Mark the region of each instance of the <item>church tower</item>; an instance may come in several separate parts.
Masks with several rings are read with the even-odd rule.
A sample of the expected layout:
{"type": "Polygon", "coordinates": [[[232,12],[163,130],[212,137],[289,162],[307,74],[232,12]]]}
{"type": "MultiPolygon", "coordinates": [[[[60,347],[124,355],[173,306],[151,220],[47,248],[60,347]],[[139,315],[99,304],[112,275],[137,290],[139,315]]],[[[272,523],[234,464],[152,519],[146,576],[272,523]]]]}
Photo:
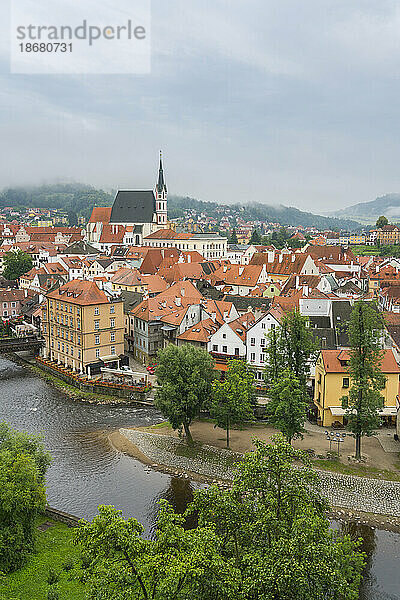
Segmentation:
{"type": "Polygon", "coordinates": [[[159,228],[163,228],[167,227],[167,187],[165,182],[163,166],[162,158],[162,154],[160,150],[160,159],[158,176],[158,180],[155,187],[156,213],[156,221],[159,228]]]}

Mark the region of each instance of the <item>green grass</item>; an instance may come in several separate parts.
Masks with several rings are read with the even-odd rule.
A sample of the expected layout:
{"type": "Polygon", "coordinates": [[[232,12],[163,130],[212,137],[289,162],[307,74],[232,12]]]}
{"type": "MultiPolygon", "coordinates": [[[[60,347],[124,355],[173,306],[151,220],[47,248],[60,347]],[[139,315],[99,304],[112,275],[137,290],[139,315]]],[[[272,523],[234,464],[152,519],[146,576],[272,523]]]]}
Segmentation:
{"type": "Polygon", "coordinates": [[[170,423],[167,421],[152,425],[149,429],[156,429],[171,428],[170,423]]]}
{"type": "Polygon", "coordinates": [[[366,256],[379,256],[380,252],[380,248],[375,246],[361,245],[353,245],[355,246],[351,246],[351,249],[355,255],[366,256]]]}
{"type": "Polygon", "coordinates": [[[350,475],[375,479],[395,481],[400,481],[400,473],[390,470],[364,466],[360,464],[359,465],[349,464],[344,464],[335,459],[331,460],[325,459],[313,459],[313,465],[324,470],[350,475]]]}
{"type": "Polygon", "coordinates": [[[85,596],[84,591],[84,586],[70,577],[70,573],[63,570],[62,566],[65,560],[73,558],[74,562],[78,555],[78,549],[72,543],[73,529],[61,523],[55,522],[43,516],[38,521],[38,525],[45,522],[49,522],[53,525],[46,530],[38,532],[37,552],[31,556],[26,565],[21,569],[13,573],[0,578],[0,600],[47,600],[47,595],[50,587],[47,581],[50,567],[60,574],[59,580],[55,587],[59,593],[61,600],[83,600],[85,596]]]}

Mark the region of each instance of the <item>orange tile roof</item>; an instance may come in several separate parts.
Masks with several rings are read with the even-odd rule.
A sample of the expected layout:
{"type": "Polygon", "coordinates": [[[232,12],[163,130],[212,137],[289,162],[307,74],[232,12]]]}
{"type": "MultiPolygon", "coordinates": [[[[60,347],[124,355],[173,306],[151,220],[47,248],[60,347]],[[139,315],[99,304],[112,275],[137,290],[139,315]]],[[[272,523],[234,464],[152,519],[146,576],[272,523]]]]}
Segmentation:
{"type": "Polygon", "coordinates": [[[110,220],[111,215],[112,207],[97,207],[95,206],[92,211],[91,218],[90,216],[89,223],[95,223],[100,222],[106,224],[108,224],[110,220]]]}
{"type": "MultiPolygon", "coordinates": [[[[345,364],[341,364],[340,359],[344,362],[350,359],[351,350],[341,350],[340,352],[337,350],[322,350],[321,352],[325,370],[326,372],[337,373],[348,373],[348,368],[345,364]]],[[[381,371],[384,373],[400,373],[400,369],[396,361],[392,349],[388,349],[384,351],[383,358],[381,364],[381,371]]]]}
{"type": "Polygon", "coordinates": [[[47,297],[58,301],[63,301],[81,306],[103,304],[110,303],[104,291],[99,289],[97,285],[93,281],[72,280],[46,295],[47,297]]]}
{"type": "Polygon", "coordinates": [[[220,324],[215,322],[211,318],[207,318],[194,325],[187,330],[183,333],[179,335],[177,339],[186,341],[207,343],[212,335],[220,328],[220,324]]]}

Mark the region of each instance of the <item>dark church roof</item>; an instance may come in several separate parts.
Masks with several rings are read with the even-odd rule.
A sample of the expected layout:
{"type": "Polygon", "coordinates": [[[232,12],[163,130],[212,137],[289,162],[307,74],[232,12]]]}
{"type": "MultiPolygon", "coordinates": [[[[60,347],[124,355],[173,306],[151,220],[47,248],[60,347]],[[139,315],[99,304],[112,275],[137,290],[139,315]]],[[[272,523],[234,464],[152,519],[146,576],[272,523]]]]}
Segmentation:
{"type": "Polygon", "coordinates": [[[110,223],[152,223],[154,214],[156,209],[154,192],[151,190],[122,190],[117,192],[111,212],[110,223]]]}

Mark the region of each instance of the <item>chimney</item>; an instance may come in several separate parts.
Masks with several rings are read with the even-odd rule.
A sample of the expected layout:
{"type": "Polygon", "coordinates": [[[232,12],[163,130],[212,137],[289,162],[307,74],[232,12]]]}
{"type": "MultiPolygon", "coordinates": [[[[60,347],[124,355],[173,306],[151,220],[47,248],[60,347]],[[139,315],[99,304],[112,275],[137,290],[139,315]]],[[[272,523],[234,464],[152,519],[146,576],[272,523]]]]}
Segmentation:
{"type": "Polygon", "coordinates": [[[224,265],[223,268],[223,272],[226,273],[227,271],[227,265],[224,265]]]}
{"type": "Polygon", "coordinates": [[[181,288],[181,296],[184,297],[185,295],[185,288],[181,288]]]}
{"type": "Polygon", "coordinates": [[[268,251],[268,263],[270,263],[274,262],[275,256],[275,252],[273,251],[268,251]]]}
{"type": "Polygon", "coordinates": [[[238,273],[240,277],[243,273],[244,269],[244,267],[240,266],[242,267],[239,267],[238,273]]]}
{"type": "Polygon", "coordinates": [[[295,258],[296,258],[295,254],[292,254],[291,261],[293,264],[295,262],[295,258]]]}
{"type": "Polygon", "coordinates": [[[283,256],[281,252],[279,255],[279,263],[282,263],[283,256]]]}
{"type": "Polygon", "coordinates": [[[176,297],[175,300],[175,304],[177,307],[181,307],[182,305],[182,301],[181,297],[176,297]]]}

